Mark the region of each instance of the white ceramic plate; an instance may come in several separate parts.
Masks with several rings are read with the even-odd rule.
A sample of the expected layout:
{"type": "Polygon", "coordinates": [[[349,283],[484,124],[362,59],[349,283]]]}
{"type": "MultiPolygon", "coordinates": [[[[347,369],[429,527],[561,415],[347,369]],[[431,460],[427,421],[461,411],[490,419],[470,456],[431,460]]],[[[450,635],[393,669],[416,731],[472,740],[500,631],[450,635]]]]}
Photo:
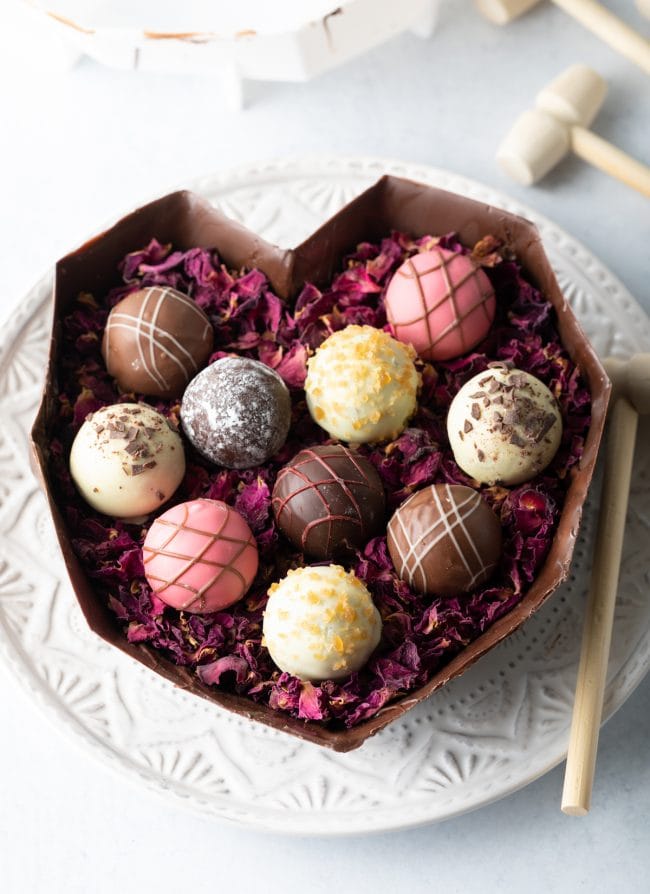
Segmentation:
{"type": "MultiPolygon", "coordinates": [[[[49,274],[28,294],[9,326],[0,334],[0,584],[0,655],[56,724],[86,750],[131,779],[201,813],[258,828],[302,834],[349,834],[401,828],[447,818],[497,799],[535,779],[562,760],[566,750],[594,519],[594,498],[588,505],[570,580],[527,624],[462,676],[350,754],[335,754],[234,716],[182,692],[89,633],[68,584],[45,503],[29,469],[26,438],[38,403],[47,349],[52,278],[49,274]]],[[[598,352],[623,356],[650,348],[650,321],[624,288],[589,252],[555,225],[486,186],[431,168],[380,161],[337,159],[269,162],[187,184],[261,235],[286,247],[296,243],[383,172],[393,173],[453,190],[536,220],[560,282],[598,352]]],[[[647,598],[647,553],[650,495],[648,479],[650,427],[642,426],[631,502],[606,701],[607,716],[622,704],[650,667],[650,602],[647,598]]]]}

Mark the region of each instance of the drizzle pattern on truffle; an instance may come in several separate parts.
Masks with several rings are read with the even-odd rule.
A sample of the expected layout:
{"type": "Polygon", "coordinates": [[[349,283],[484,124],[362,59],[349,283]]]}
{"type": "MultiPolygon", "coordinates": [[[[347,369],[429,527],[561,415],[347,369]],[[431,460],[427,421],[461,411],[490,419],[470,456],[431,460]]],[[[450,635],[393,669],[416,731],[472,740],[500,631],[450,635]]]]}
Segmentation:
{"type": "Polygon", "coordinates": [[[146,575],[154,593],[180,610],[199,612],[215,610],[240,599],[251,585],[257,566],[257,547],[255,539],[239,514],[220,501],[200,500],[191,503],[180,504],[157,519],[148,534],[143,547],[143,559],[146,575]],[[168,594],[179,590],[186,591],[186,598],[179,601],[177,591],[170,600],[168,594]],[[218,600],[220,586],[229,595],[218,600]],[[217,599],[221,604],[208,605],[211,595],[213,603],[217,599]]]}
{"type": "Polygon", "coordinates": [[[191,298],[173,288],[152,286],[128,295],[113,308],[106,323],[103,345],[103,354],[109,371],[123,388],[147,394],[169,397],[178,395],[184,386],[207,359],[212,348],[213,329],[206,315],[191,298]]]}
{"type": "Polygon", "coordinates": [[[273,492],[272,505],[276,521],[283,532],[304,552],[319,558],[331,558],[347,546],[359,546],[380,532],[384,520],[385,498],[382,483],[374,467],[363,457],[340,444],[303,449],[279,474],[273,492]]]}
{"type": "Polygon", "coordinates": [[[418,591],[428,593],[452,594],[470,591],[488,578],[495,568],[501,545],[500,527],[498,521],[478,492],[464,486],[444,484],[431,486],[413,495],[395,512],[388,525],[388,545],[398,575],[418,591]]]}

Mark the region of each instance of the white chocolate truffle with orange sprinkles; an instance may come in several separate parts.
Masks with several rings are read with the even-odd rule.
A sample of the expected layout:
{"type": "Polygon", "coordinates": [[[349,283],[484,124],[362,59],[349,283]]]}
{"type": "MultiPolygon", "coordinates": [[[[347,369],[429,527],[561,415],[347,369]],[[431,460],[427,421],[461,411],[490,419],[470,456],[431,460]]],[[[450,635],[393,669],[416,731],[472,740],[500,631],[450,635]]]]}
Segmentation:
{"type": "Polygon", "coordinates": [[[550,464],[558,449],[562,435],[562,419],[558,403],[549,389],[536,377],[526,372],[495,362],[486,371],[475,376],[466,383],[454,397],[448,412],[447,427],[451,447],[457,464],[467,474],[478,481],[489,485],[500,484],[510,486],[530,480],[540,473],[550,464]]]}
{"type": "Polygon", "coordinates": [[[356,575],[337,565],[309,566],[292,570],[279,582],[271,586],[263,624],[264,642],[274,662],[280,669],[305,681],[320,681],[328,679],[340,679],[362,668],[380,641],[382,625],[381,617],[366,587],[356,575]]]}
{"type": "Polygon", "coordinates": [[[309,362],[305,389],[308,408],[313,418],[331,437],[352,443],[365,443],[392,440],[400,434],[415,411],[420,377],[414,365],[415,351],[411,346],[401,343],[385,332],[370,326],[350,325],[326,338],[309,362]]]}
{"type": "Polygon", "coordinates": [[[185,473],[185,458],[181,438],[170,426],[166,418],[149,405],[133,403],[108,405],[88,416],[75,437],[70,454],[70,470],[72,479],[84,500],[94,509],[109,516],[138,523],[168,500],[177,489],[185,473]]]}

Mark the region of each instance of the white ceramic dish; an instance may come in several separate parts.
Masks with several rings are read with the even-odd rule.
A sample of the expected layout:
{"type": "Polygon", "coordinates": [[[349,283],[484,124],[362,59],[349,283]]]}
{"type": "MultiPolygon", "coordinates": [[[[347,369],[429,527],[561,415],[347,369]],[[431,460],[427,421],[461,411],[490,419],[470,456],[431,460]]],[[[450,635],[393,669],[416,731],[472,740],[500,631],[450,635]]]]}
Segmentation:
{"type": "MultiPolygon", "coordinates": [[[[179,690],[89,634],[67,581],[44,501],[28,467],[27,436],[39,399],[48,340],[50,273],[28,295],[0,337],[0,412],[5,423],[0,434],[0,656],[50,718],[80,746],[136,783],[209,816],[278,832],[338,835],[402,828],[447,818],[498,799],[533,780],[563,759],[566,749],[594,522],[594,498],[588,502],[570,579],[528,623],[459,678],[352,753],[338,755],[246,721],[179,690]]],[[[295,245],[318,224],[383,173],[392,173],[453,190],[536,220],[561,285],[599,353],[624,356],[650,348],[650,321],[624,288],[589,252],[555,225],[486,186],[431,168],[382,161],[334,158],[266,163],[183,184],[209,197],[226,212],[274,242],[295,245]]],[[[650,426],[641,426],[606,699],[606,715],[613,714],[650,668],[650,602],[647,598],[647,553],[650,495],[650,426]]]]}

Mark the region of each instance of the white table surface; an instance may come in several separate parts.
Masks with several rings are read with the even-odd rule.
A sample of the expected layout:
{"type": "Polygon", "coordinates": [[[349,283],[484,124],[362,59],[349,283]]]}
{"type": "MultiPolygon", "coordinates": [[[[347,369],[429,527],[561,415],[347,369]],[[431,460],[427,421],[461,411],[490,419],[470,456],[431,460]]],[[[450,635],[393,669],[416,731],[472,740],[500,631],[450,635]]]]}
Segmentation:
{"type": "MultiPolygon", "coordinates": [[[[52,263],[106,220],[197,175],[267,157],[313,154],[377,155],[445,167],[505,190],[559,223],[598,254],[650,312],[650,202],[580,162],[567,159],[541,186],[526,190],[509,182],[493,162],[495,146],[516,115],[531,102],[536,90],[568,64],[579,61],[595,66],[611,83],[611,92],[595,127],[600,134],[650,162],[650,80],[546,2],[505,31],[482,22],[468,2],[446,2],[436,34],[429,42],[407,35],[309,84],[248,84],[248,107],[242,112],[228,111],[217,85],[208,79],[109,71],[87,61],[57,75],[34,72],[31,59],[9,30],[12,19],[3,1],[0,17],[0,236],[3,279],[0,318],[8,315],[30,286],[52,263]]],[[[338,890],[357,894],[410,891],[642,892],[648,890],[650,795],[650,683],[646,680],[602,732],[592,813],[582,820],[559,813],[562,767],[495,805],[436,826],[396,834],[333,841],[264,835],[197,818],[113,775],[46,722],[16,680],[0,666],[0,890],[5,894],[96,892],[208,892],[237,889],[289,893],[338,890]]],[[[650,36],[650,22],[641,18],[631,0],[607,3],[650,36]]]]}

